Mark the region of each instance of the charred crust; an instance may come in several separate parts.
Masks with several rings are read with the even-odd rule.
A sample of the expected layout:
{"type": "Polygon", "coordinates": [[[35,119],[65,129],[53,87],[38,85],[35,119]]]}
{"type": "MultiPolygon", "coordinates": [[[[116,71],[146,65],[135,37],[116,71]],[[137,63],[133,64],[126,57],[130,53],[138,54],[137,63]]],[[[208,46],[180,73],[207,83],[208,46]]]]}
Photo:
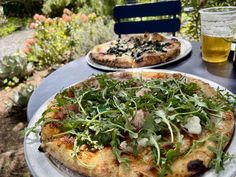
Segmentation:
{"type": "Polygon", "coordinates": [[[50,123],[46,123],[48,124],[50,128],[56,128],[60,127],[60,123],[56,122],[48,122],[50,123]]]}
{"type": "Polygon", "coordinates": [[[42,144],[38,147],[39,152],[40,151],[41,152],[45,152],[45,150],[42,144]]]}
{"type": "Polygon", "coordinates": [[[188,163],[187,166],[188,171],[200,172],[205,170],[206,168],[206,166],[204,165],[202,160],[196,159],[197,160],[193,160],[188,163]]]}
{"type": "Polygon", "coordinates": [[[150,171],[156,172],[157,169],[156,166],[150,166],[149,168],[149,172],[150,171]]]}

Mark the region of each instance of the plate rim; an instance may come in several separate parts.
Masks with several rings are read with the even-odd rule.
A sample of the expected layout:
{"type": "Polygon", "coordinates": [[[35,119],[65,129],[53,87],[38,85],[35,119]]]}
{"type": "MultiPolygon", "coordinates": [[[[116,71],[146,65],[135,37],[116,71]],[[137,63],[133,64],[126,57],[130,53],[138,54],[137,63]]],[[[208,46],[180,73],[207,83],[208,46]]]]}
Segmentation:
{"type": "MultiPolygon", "coordinates": [[[[31,172],[34,177],[47,176],[51,176],[48,174],[52,174],[53,176],[62,177],[68,177],[70,176],[66,173],[57,168],[49,159],[46,154],[38,151],[38,146],[40,143],[39,136],[33,133],[29,135],[24,137],[24,153],[28,168],[29,168],[31,172]],[[28,142],[32,140],[32,139],[36,142],[35,147],[37,146],[37,148],[32,149],[32,144],[28,142]],[[37,156],[30,156],[32,157],[28,156],[32,154],[37,156]],[[42,165],[43,163],[43,166],[39,166],[42,165]]],[[[215,82],[197,75],[191,74],[184,72],[172,70],[162,69],[147,69],[137,68],[135,69],[131,69],[123,71],[117,71],[120,72],[141,72],[168,73],[172,74],[174,73],[178,73],[184,75],[184,76],[202,80],[202,81],[207,83],[212,87],[216,89],[217,88],[223,89],[225,93],[226,92],[233,94],[232,92],[223,86],[215,82]]],[[[50,103],[50,102],[55,96],[55,95],[61,91],[59,91],[52,96],[40,106],[40,107],[36,112],[30,121],[27,127],[31,127],[40,117],[50,103]]],[[[204,173],[197,176],[202,177],[214,177],[215,175],[214,171],[213,169],[209,169],[204,173]]],[[[231,141],[226,151],[229,151],[230,147],[233,148],[233,142],[234,140],[236,144],[236,130],[235,130],[232,136],[231,141]]],[[[62,89],[63,90],[68,88],[89,78],[89,77],[77,82],[76,82],[62,89]]],[[[230,177],[233,177],[236,173],[236,169],[231,173],[230,177]]],[[[219,173],[221,173],[227,170],[226,168],[219,173]]],[[[230,162],[230,163],[225,165],[232,165],[230,164],[234,162],[230,162]]],[[[233,153],[235,153],[236,155],[236,148],[233,153]]],[[[235,166],[236,164],[236,158],[234,164],[235,166]]],[[[78,174],[78,177],[80,177],[80,174],[78,174]]]]}
{"type": "MultiPolygon", "coordinates": [[[[169,36],[166,37],[169,38],[174,38],[178,39],[181,43],[181,47],[185,47],[185,49],[184,53],[179,55],[173,59],[169,61],[162,63],[161,63],[154,65],[141,67],[135,68],[117,68],[104,65],[100,64],[97,63],[93,61],[89,55],[91,51],[89,51],[85,57],[86,59],[87,64],[94,68],[106,71],[121,71],[133,69],[150,69],[159,67],[167,65],[183,59],[190,53],[191,53],[192,49],[192,44],[187,40],[181,37],[169,36]]],[[[105,42],[108,43],[110,42],[105,42]]]]}

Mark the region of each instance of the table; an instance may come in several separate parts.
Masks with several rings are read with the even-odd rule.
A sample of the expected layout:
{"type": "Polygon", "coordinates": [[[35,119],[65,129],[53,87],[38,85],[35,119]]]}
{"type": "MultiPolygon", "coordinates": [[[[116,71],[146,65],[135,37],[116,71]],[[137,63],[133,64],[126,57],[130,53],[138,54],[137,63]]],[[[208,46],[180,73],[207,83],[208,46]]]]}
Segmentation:
{"type": "MultiPolygon", "coordinates": [[[[93,74],[97,74],[105,71],[103,71],[90,67],[86,62],[85,56],[69,63],[58,69],[45,78],[43,81],[33,93],[28,103],[27,110],[27,116],[28,120],[30,120],[39,107],[52,96],[56,93],[69,86],[77,82],[85,79],[93,74]]],[[[215,64],[203,62],[201,58],[200,51],[200,44],[196,42],[192,43],[193,50],[189,55],[177,62],[164,66],[157,68],[179,71],[200,76],[201,77],[211,80],[223,86],[232,92],[236,94],[236,71],[233,70],[233,66],[231,61],[215,64]]]]}

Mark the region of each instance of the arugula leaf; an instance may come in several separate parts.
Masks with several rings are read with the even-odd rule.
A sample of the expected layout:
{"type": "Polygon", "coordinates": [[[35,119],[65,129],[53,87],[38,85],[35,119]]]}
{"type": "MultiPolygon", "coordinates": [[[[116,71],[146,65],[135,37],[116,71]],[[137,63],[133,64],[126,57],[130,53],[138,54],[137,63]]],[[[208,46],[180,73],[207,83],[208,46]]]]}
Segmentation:
{"type": "Polygon", "coordinates": [[[118,130],[116,129],[114,129],[112,133],[112,139],[111,143],[112,149],[113,154],[115,155],[119,163],[122,163],[128,166],[129,164],[129,160],[126,158],[122,158],[121,155],[121,150],[118,149],[119,144],[120,146],[120,141],[118,137],[120,134],[118,130]]]}
{"type": "Polygon", "coordinates": [[[223,150],[225,142],[229,141],[228,140],[228,136],[227,138],[223,133],[220,133],[210,137],[209,140],[214,141],[216,143],[216,147],[208,146],[208,149],[214,153],[215,154],[215,158],[212,159],[210,163],[210,167],[214,168],[217,174],[218,173],[224,169],[224,162],[226,162],[228,160],[232,160],[233,156],[228,153],[224,152],[223,150]]]}
{"type": "Polygon", "coordinates": [[[170,123],[166,116],[165,112],[164,111],[160,109],[161,110],[157,110],[155,113],[155,115],[156,115],[162,118],[163,122],[167,125],[171,136],[171,141],[173,144],[174,140],[174,136],[172,128],[170,123]]]}

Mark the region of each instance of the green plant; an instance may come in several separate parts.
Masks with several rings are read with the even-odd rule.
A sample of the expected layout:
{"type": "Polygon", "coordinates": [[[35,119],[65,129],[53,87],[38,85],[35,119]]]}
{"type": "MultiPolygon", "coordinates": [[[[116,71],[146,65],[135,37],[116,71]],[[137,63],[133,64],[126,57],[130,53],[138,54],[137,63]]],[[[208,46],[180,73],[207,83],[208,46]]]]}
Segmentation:
{"type": "Polygon", "coordinates": [[[6,56],[1,60],[0,61],[0,85],[4,85],[13,86],[18,83],[23,79],[33,73],[34,67],[32,63],[28,63],[25,57],[23,57],[19,54],[18,53],[10,56],[6,56]]]}
{"type": "Polygon", "coordinates": [[[24,109],[27,106],[29,99],[35,88],[36,87],[30,84],[23,84],[19,87],[21,88],[16,92],[15,93],[11,99],[11,103],[9,103],[9,106],[11,106],[12,110],[15,111],[24,109]]]}
{"type": "Polygon", "coordinates": [[[54,64],[66,63],[74,58],[79,56],[84,55],[95,45],[106,41],[110,39],[113,34],[113,22],[107,21],[102,18],[98,17],[93,13],[88,15],[82,14],[72,14],[72,12],[65,8],[62,18],[47,18],[41,15],[34,15],[35,22],[29,25],[36,30],[36,34],[33,38],[28,40],[25,46],[24,51],[26,54],[28,60],[35,63],[38,68],[45,68],[50,66],[54,64]]]}
{"type": "Polygon", "coordinates": [[[4,7],[0,6],[0,27],[7,23],[7,20],[5,15],[4,14],[3,8],[4,7]]]}
{"type": "Polygon", "coordinates": [[[101,16],[107,16],[112,15],[112,10],[115,5],[124,4],[127,2],[124,0],[87,0],[89,1],[84,0],[82,1],[86,1],[87,5],[90,7],[92,7],[93,11],[97,14],[101,16]]]}
{"type": "Polygon", "coordinates": [[[13,17],[9,17],[11,18],[7,18],[5,23],[1,25],[1,21],[0,24],[0,37],[4,37],[10,34],[15,31],[26,27],[31,19],[29,18],[23,18],[13,17]]]}
{"type": "Polygon", "coordinates": [[[71,10],[76,13],[80,12],[85,13],[90,13],[94,12],[100,16],[108,16],[112,15],[112,10],[115,5],[120,4],[124,4],[125,2],[125,0],[45,0],[43,5],[42,12],[46,15],[52,17],[54,17],[61,16],[64,8],[67,8],[71,10]]]}
{"type": "Polygon", "coordinates": [[[87,22],[87,23],[82,24],[80,28],[78,30],[74,31],[73,35],[76,41],[78,41],[76,46],[75,55],[72,57],[77,58],[86,55],[94,46],[108,41],[114,39],[116,36],[113,29],[114,23],[114,21],[110,19],[109,20],[105,20],[102,18],[97,17],[96,20],[87,22]]]}
{"type": "Polygon", "coordinates": [[[20,17],[30,16],[38,12],[40,12],[41,8],[42,8],[43,0],[4,0],[0,1],[0,6],[1,4],[4,8],[4,11],[7,16],[20,17]]]}
{"type": "Polygon", "coordinates": [[[63,13],[63,9],[66,8],[72,9],[78,6],[79,5],[79,1],[77,0],[44,0],[43,9],[42,7],[42,12],[46,15],[50,16],[51,17],[57,17],[62,15],[63,13]]]}

